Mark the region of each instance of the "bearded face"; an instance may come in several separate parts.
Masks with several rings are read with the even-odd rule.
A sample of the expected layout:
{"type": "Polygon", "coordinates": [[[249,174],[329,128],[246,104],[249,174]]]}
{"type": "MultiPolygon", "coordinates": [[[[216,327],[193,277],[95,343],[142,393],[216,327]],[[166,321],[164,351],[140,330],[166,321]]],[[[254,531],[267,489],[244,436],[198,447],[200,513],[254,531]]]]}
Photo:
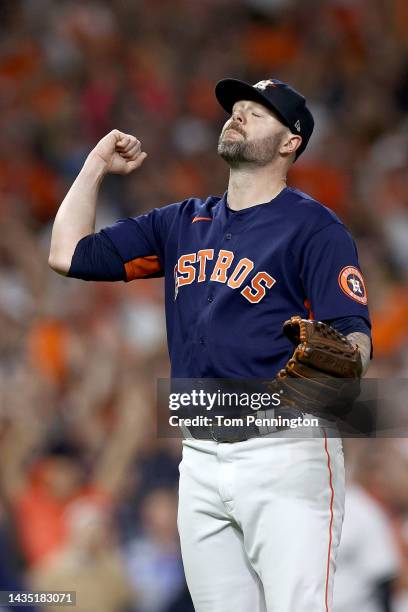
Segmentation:
{"type": "Polygon", "coordinates": [[[279,155],[279,149],[282,137],[282,133],[276,133],[261,137],[249,137],[242,126],[238,123],[231,122],[222,130],[218,144],[218,154],[232,167],[236,167],[244,163],[252,163],[259,166],[264,166],[274,161],[279,155]]]}

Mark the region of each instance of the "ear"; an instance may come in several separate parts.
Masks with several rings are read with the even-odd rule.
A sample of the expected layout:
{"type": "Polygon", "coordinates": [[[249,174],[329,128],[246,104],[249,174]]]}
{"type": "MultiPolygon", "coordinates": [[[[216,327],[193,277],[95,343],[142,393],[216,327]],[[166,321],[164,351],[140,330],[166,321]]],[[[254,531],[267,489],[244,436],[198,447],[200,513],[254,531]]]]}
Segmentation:
{"type": "Polygon", "coordinates": [[[302,136],[294,134],[288,131],[285,136],[281,144],[280,151],[283,155],[291,155],[295,153],[297,149],[301,146],[302,140],[302,136]]]}

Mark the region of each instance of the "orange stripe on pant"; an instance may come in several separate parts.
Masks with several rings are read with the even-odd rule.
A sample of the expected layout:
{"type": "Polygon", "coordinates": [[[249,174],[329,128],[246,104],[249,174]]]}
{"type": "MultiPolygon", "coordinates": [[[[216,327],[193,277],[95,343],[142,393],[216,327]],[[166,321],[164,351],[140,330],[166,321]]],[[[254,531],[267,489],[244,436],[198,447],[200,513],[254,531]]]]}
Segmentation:
{"type": "Polygon", "coordinates": [[[329,541],[327,561],[326,572],[325,597],[325,608],[326,612],[329,612],[328,601],[328,589],[329,585],[330,565],[330,561],[332,545],[333,533],[333,505],[334,499],[333,476],[331,466],[331,461],[330,454],[328,449],[327,436],[326,431],[324,431],[324,445],[327,458],[327,464],[329,475],[329,484],[331,492],[330,505],[330,512],[329,535],[329,541]]]}
{"type": "Polygon", "coordinates": [[[136,258],[130,261],[125,264],[126,278],[127,281],[140,278],[145,278],[153,275],[159,272],[162,268],[157,256],[153,254],[152,256],[148,256],[136,258]]]}

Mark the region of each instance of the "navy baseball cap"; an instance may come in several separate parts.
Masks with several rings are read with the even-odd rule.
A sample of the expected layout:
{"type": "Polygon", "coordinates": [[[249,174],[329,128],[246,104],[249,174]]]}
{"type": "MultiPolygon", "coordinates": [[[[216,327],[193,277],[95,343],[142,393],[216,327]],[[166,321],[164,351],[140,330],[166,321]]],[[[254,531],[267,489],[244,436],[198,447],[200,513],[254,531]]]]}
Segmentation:
{"type": "Polygon", "coordinates": [[[235,79],[228,78],[218,82],[215,88],[215,95],[221,106],[230,114],[235,103],[240,100],[253,100],[265,106],[276,113],[279,118],[293,133],[302,136],[302,142],[296,153],[296,160],[305,149],[312,134],[314,126],[314,119],[306,104],[305,97],[288,85],[276,79],[269,79],[260,81],[254,85],[235,79]]]}

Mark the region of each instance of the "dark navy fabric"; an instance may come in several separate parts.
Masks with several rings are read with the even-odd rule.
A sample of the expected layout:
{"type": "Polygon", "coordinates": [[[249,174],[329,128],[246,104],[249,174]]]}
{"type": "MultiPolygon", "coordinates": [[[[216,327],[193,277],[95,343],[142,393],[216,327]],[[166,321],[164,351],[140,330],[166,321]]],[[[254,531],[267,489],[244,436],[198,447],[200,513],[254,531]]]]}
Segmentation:
{"type": "Polygon", "coordinates": [[[351,333],[356,332],[360,332],[365,334],[370,337],[371,333],[371,330],[366,320],[361,317],[355,316],[351,316],[345,317],[323,321],[341,333],[346,336],[351,333]]]}
{"type": "Polygon", "coordinates": [[[111,241],[103,232],[99,232],[84,237],[78,243],[75,249],[71,262],[70,269],[67,276],[89,281],[90,280],[113,281],[126,280],[126,272],[120,255],[111,241]]]}
{"type": "MultiPolygon", "coordinates": [[[[294,348],[282,332],[282,323],[293,315],[328,320],[350,317],[362,317],[370,329],[370,321],[355,244],[348,231],[332,211],[305,194],[293,188],[286,188],[270,202],[234,212],[227,207],[227,193],[222,197],[211,196],[205,201],[195,198],[154,210],[140,217],[121,220],[100,233],[112,243],[124,266],[127,280],[138,277],[145,261],[155,258],[157,265],[153,275],[165,277],[167,333],[173,377],[258,378],[274,376],[292,354],[294,348]]],[[[77,261],[70,271],[70,275],[81,275],[77,261]]],[[[101,281],[101,268],[94,278],[101,281]]]]}
{"type": "Polygon", "coordinates": [[[346,336],[351,333],[355,332],[359,332],[364,334],[370,337],[371,341],[370,355],[370,359],[374,358],[373,357],[373,345],[371,337],[371,328],[369,325],[367,320],[361,317],[355,316],[351,316],[347,317],[344,317],[323,321],[341,333],[346,336]]]}

